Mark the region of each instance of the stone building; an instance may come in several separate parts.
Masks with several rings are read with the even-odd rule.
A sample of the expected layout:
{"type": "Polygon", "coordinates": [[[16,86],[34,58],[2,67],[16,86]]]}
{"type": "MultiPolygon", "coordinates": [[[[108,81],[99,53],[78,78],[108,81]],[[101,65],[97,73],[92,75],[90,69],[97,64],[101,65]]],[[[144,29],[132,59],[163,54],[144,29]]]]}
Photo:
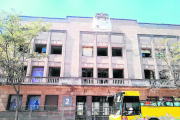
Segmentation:
{"type": "MultiPolygon", "coordinates": [[[[145,99],[149,96],[156,96],[160,98],[173,96],[180,97],[180,91],[171,89],[165,86],[153,92],[151,88],[153,78],[154,79],[162,79],[159,75],[159,69],[164,67],[165,65],[160,58],[157,53],[156,40],[169,39],[167,46],[167,49],[173,43],[179,40],[180,32],[180,25],[163,24],[140,23],[135,20],[109,18],[107,14],[100,13],[95,15],[94,17],[84,17],[68,16],[65,18],[43,18],[43,22],[49,22],[53,24],[49,32],[44,32],[32,40],[33,46],[30,52],[47,53],[49,57],[42,60],[30,59],[26,62],[26,76],[34,76],[23,80],[21,87],[21,111],[27,112],[30,110],[43,113],[50,109],[54,112],[70,111],[63,116],[67,119],[83,119],[92,120],[94,115],[101,117],[107,117],[110,112],[105,112],[106,107],[111,107],[112,103],[112,100],[105,100],[106,96],[113,94],[120,91],[139,91],[141,100],[145,99]],[[31,109],[30,105],[37,105],[31,109]],[[102,112],[94,112],[95,109],[102,112]],[[62,106],[67,104],[67,106],[62,106]]],[[[12,86],[10,85],[2,84],[5,78],[1,78],[0,93],[0,115],[7,115],[12,114],[14,109],[12,104],[16,97],[12,86]]],[[[31,20],[36,20],[42,17],[23,16],[22,24],[26,24],[31,20]]]]}

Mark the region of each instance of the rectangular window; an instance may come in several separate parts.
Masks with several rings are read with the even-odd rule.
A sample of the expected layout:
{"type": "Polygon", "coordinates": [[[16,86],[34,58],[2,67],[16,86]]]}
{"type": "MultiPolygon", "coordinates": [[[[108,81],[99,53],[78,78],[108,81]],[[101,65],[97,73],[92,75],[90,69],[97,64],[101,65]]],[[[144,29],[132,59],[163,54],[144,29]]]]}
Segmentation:
{"type": "Polygon", "coordinates": [[[122,56],[122,48],[112,48],[112,56],[122,56]]]}
{"type": "Polygon", "coordinates": [[[28,95],[27,102],[26,106],[27,104],[27,109],[30,110],[39,110],[40,103],[41,97],[40,95],[28,95]]]}
{"type": "Polygon", "coordinates": [[[108,56],[108,48],[97,48],[97,56],[108,56]]]}
{"type": "Polygon", "coordinates": [[[123,69],[113,69],[113,78],[124,78],[123,71],[123,69]]]}
{"type": "Polygon", "coordinates": [[[108,69],[98,69],[98,78],[108,78],[108,69]]]}
{"type": "Polygon", "coordinates": [[[144,70],[145,79],[155,79],[154,74],[155,73],[151,70],[144,70]]]}
{"type": "Polygon", "coordinates": [[[167,70],[163,70],[159,71],[159,78],[162,79],[168,79],[168,75],[169,71],[167,70]]]}
{"type": "Polygon", "coordinates": [[[155,51],[155,55],[157,59],[160,59],[164,58],[165,50],[164,49],[162,50],[156,49],[155,51]]]}
{"type": "Polygon", "coordinates": [[[93,77],[93,69],[91,68],[82,68],[82,77],[93,77]]]}
{"type": "Polygon", "coordinates": [[[142,48],[142,57],[151,57],[151,50],[143,50],[142,48]]]}
{"type": "MultiPolygon", "coordinates": [[[[35,77],[43,77],[44,69],[44,67],[33,67],[32,71],[33,69],[32,74],[32,76],[35,77]]],[[[38,82],[42,82],[42,78],[33,78],[32,81],[33,83],[38,82]]]]}
{"type": "Polygon", "coordinates": [[[35,52],[40,53],[46,53],[46,45],[37,45],[36,43],[35,48],[35,52]]]}
{"type": "Polygon", "coordinates": [[[159,99],[159,97],[155,96],[147,96],[147,100],[150,101],[158,101],[159,99]]]}
{"type": "Polygon", "coordinates": [[[92,115],[109,115],[109,107],[112,106],[113,100],[112,101],[110,97],[109,96],[108,101],[105,96],[92,96],[92,115]]]}
{"type": "Polygon", "coordinates": [[[26,45],[25,43],[24,46],[22,45],[19,46],[19,53],[21,51],[25,53],[26,53],[30,50],[28,48],[28,44],[26,45]]]}
{"type": "MultiPolygon", "coordinates": [[[[9,95],[8,103],[7,106],[7,110],[16,110],[16,108],[17,96],[15,95],[9,95]]],[[[19,100],[19,110],[21,108],[22,100],[22,95],[18,96],[20,97],[19,100]]]]}
{"type": "Polygon", "coordinates": [[[86,48],[88,47],[83,47],[82,50],[82,55],[85,56],[93,56],[93,48],[92,47],[86,48]]]}
{"type": "Polygon", "coordinates": [[[62,54],[62,46],[51,46],[51,54],[62,54]]]}
{"type": "Polygon", "coordinates": [[[86,96],[76,96],[76,103],[77,109],[76,107],[77,115],[85,115],[86,113],[85,114],[86,108],[85,109],[86,103],[86,96]]]}
{"type": "Polygon", "coordinates": [[[23,73],[25,76],[27,72],[27,66],[24,66],[23,70],[24,68],[23,73]]]}
{"type": "Polygon", "coordinates": [[[46,95],[45,100],[45,104],[44,109],[49,111],[53,111],[58,109],[58,97],[60,96],[56,95],[46,95]]]}
{"type": "Polygon", "coordinates": [[[49,67],[49,76],[52,77],[60,77],[60,68],[56,67],[49,67]]]}

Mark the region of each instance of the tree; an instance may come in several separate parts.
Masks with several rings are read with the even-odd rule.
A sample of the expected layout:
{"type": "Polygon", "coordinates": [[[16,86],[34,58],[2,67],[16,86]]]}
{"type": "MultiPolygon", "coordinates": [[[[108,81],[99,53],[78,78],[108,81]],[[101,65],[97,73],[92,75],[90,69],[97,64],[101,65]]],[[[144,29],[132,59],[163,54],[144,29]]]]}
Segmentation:
{"type": "Polygon", "coordinates": [[[159,58],[163,60],[164,67],[160,68],[158,68],[159,72],[159,76],[161,80],[156,80],[155,82],[157,82],[158,81],[159,85],[167,85],[171,86],[171,84],[173,84],[177,87],[179,87],[177,83],[179,79],[180,71],[180,41],[178,41],[174,43],[170,46],[167,45],[169,41],[169,39],[167,38],[165,39],[160,41],[156,41],[157,44],[156,49],[156,58],[159,58]]]}
{"type": "Polygon", "coordinates": [[[4,71],[3,75],[8,78],[7,79],[7,84],[11,84],[13,87],[15,91],[17,96],[16,107],[15,120],[18,120],[19,103],[19,99],[20,87],[21,83],[25,78],[26,77],[24,69],[25,64],[24,61],[30,58],[39,58],[47,57],[47,55],[42,53],[43,54],[37,54],[36,52],[32,53],[29,52],[31,47],[31,41],[39,34],[45,31],[48,31],[52,24],[48,23],[44,24],[42,19],[40,19],[36,21],[31,21],[24,25],[22,24],[21,23],[22,18],[19,16],[20,15],[13,10],[10,13],[3,11],[0,14],[0,68],[4,71]]]}

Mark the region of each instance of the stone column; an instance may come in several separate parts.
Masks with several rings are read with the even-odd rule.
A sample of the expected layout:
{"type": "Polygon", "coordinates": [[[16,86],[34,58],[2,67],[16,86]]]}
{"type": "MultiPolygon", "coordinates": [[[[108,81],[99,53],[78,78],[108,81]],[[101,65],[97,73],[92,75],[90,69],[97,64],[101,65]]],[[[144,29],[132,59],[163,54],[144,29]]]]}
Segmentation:
{"type": "Polygon", "coordinates": [[[41,106],[43,111],[44,110],[45,104],[45,94],[41,94],[40,104],[40,108],[41,106]]]}
{"type": "MultiPolygon", "coordinates": [[[[46,54],[49,55],[50,53],[51,45],[50,41],[51,43],[51,36],[52,32],[50,31],[48,35],[47,43],[46,48],[46,54]]],[[[48,70],[49,72],[48,67],[48,58],[45,58],[44,66],[44,70],[43,77],[48,77],[48,70]]]]}
{"type": "MultiPolygon", "coordinates": [[[[28,59],[27,68],[27,72],[26,76],[31,76],[32,70],[32,59],[30,59],[32,58],[28,59]]],[[[32,44],[32,48],[30,49],[30,53],[31,55],[34,51],[35,45],[35,41],[34,43],[35,39],[34,37],[32,40],[31,46],[32,44]]]]}
{"type": "Polygon", "coordinates": [[[151,46],[152,50],[152,58],[154,59],[154,63],[155,71],[154,70],[155,74],[155,79],[159,79],[159,74],[157,65],[157,61],[155,53],[155,49],[154,40],[152,36],[151,37],[151,44],[152,48],[151,46]]]}
{"type": "Polygon", "coordinates": [[[124,62],[124,72],[123,70],[124,74],[124,78],[127,79],[128,77],[128,70],[127,57],[126,48],[126,44],[125,35],[123,35],[123,41],[122,54],[124,62]]]}
{"type": "Polygon", "coordinates": [[[111,34],[109,34],[108,37],[108,51],[109,65],[109,78],[113,78],[113,74],[112,63],[112,54],[111,41],[111,34]]]}
{"type": "Polygon", "coordinates": [[[28,94],[23,94],[22,98],[22,102],[21,105],[23,110],[27,109],[26,108],[27,95],[28,94]]]}
{"type": "Polygon", "coordinates": [[[62,49],[62,59],[61,64],[60,77],[64,77],[64,70],[65,64],[64,66],[65,61],[65,57],[66,51],[65,53],[66,43],[67,35],[65,31],[63,35],[62,49]]]}
{"type": "Polygon", "coordinates": [[[87,109],[86,114],[86,120],[92,120],[92,96],[87,96],[86,99],[87,100],[86,103],[87,103],[86,106],[86,111],[87,109]]]}
{"type": "Polygon", "coordinates": [[[93,78],[97,78],[97,34],[95,34],[94,39],[93,49],[94,63],[93,74],[93,78]]]}

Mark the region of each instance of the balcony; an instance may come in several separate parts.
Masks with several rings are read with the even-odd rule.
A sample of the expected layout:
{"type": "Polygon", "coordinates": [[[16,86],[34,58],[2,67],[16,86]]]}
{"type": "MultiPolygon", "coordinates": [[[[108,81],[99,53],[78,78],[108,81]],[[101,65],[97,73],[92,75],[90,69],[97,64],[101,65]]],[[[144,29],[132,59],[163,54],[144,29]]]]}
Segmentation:
{"type": "MultiPolygon", "coordinates": [[[[117,86],[142,87],[176,87],[175,82],[172,81],[168,83],[167,82],[166,80],[161,80],[143,79],[133,79],[109,78],[89,78],[71,77],[27,77],[23,80],[22,80],[21,84],[28,85],[71,85],[88,86],[117,86]]],[[[7,84],[11,84],[9,80],[5,77],[0,77],[0,85],[7,84]]],[[[18,79],[14,79],[13,81],[16,85],[18,83],[18,79]]]]}

